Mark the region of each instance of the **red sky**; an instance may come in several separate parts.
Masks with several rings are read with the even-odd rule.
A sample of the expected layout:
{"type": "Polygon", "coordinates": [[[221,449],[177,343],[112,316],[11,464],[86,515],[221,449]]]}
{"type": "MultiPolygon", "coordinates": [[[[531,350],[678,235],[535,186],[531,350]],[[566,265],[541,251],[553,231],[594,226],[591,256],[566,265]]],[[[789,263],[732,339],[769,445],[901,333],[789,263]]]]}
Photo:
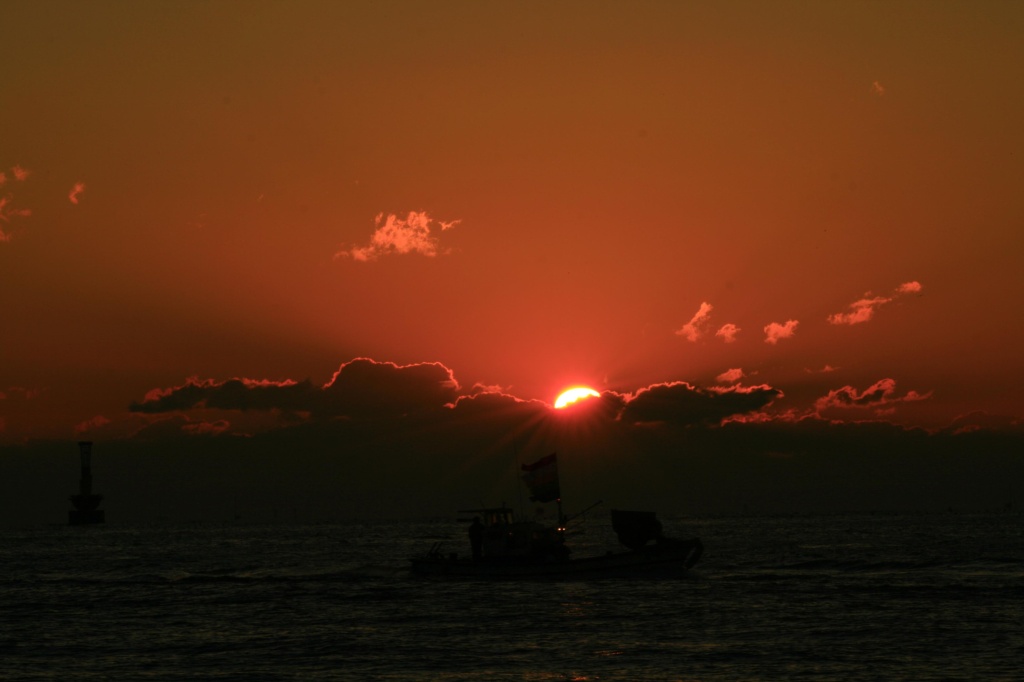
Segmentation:
{"type": "Polygon", "coordinates": [[[151,410],[145,396],[193,383],[216,387],[233,379],[327,385],[342,365],[360,357],[403,366],[437,362],[452,374],[455,397],[488,391],[551,405],[562,388],[579,383],[627,400],[653,384],[683,382],[700,391],[770,390],[773,399],[742,415],[747,420],[877,421],[930,430],[974,425],[1019,431],[1024,409],[1022,230],[1024,219],[1024,6],[1011,2],[643,3],[299,2],[228,3],[70,2],[5,3],[0,36],[0,414],[0,444],[14,446],[54,439],[131,439],[158,422],[194,433],[253,433],[316,417],[257,408],[151,410]]]}

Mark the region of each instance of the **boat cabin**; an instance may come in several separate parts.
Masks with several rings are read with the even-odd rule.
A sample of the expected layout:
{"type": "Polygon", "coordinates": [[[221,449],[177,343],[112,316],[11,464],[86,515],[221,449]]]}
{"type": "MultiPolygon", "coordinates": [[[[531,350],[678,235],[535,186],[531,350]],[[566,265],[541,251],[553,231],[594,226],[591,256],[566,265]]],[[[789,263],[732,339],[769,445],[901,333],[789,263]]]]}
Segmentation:
{"type": "MultiPolygon", "coordinates": [[[[499,507],[495,508],[491,508],[464,510],[459,510],[458,514],[471,514],[480,517],[481,521],[485,528],[496,526],[506,526],[511,525],[514,521],[514,513],[513,509],[505,507],[499,507]]],[[[473,520],[470,517],[469,521],[473,520]]]]}
{"type": "Polygon", "coordinates": [[[459,510],[459,514],[471,514],[479,518],[482,525],[482,558],[536,557],[565,558],[569,551],[564,544],[563,529],[548,527],[538,522],[517,520],[512,509],[505,507],[459,510]]]}

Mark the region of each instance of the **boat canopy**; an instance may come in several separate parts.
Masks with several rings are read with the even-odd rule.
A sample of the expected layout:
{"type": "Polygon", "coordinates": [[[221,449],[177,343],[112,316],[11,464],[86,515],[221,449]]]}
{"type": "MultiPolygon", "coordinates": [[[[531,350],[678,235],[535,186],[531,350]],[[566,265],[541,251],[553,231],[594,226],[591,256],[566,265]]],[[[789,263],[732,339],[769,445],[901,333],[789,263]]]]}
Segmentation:
{"type": "Polygon", "coordinates": [[[613,529],[616,533],[621,544],[631,549],[639,549],[652,540],[662,539],[662,526],[655,512],[618,510],[612,509],[611,513],[613,529]]]}

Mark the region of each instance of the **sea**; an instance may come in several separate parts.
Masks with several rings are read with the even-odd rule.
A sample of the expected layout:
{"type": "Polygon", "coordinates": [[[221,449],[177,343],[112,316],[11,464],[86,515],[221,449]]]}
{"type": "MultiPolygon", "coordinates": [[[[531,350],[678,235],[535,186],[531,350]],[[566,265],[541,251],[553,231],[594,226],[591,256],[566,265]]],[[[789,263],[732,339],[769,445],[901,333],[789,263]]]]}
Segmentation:
{"type": "MultiPolygon", "coordinates": [[[[706,551],[697,567],[677,578],[504,582],[420,578],[410,574],[408,558],[440,541],[445,552],[469,553],[466,525],[454,519],[251,524],[243,522],[139,525],[45,526],[0,530],[0,680],[709,680],[1024,680],[1024,514],[1006,510],[981,513],[865,513],[822,516],[662,518],[667,535],[701,537],[706,551]]],[[[616,544],[605,514],[595,511],[573,526],[569,540],[577,555],[603,552],[616,544]]]]}

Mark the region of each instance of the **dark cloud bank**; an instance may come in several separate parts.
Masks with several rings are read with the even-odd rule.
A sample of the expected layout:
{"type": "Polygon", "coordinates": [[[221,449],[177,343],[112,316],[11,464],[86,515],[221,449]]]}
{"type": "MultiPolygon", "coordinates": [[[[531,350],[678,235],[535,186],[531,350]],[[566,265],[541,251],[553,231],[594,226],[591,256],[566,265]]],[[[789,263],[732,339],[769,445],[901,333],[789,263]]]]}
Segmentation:
{"type": "MultiPolygon", "coordinates": [[[[330,382],[190,381],[176,388],[154,391],[129,409],[149,424],[126,439],[84,435],[94,441],[94,475],[110,521],[207,520],[327,520],[345,518],[448,516],[457,508],[504,502],[518,506],[517,466],[554,451],[559,454],[563,495],[570,510],[603,498],[608,506],[654,508],[665,514],[772,513],[1003,507],[1018,500],[1024,480],[1024,437],[1019,429],[989,426],[928,432],[881,422],[837,422],[811,417],[767,420],[764,411],[783,395],[769,386],[703,389],[681,382],[655,385],[627,395],[609,392],[563,411],[492,390],[460,388],[451,371],[437,362],[405,366],[360,359],[342,365],[330,382]]],[[[79,476],[75,443],[53,441],[0,449],[3,524],[62,523],[79,476]]]]}

